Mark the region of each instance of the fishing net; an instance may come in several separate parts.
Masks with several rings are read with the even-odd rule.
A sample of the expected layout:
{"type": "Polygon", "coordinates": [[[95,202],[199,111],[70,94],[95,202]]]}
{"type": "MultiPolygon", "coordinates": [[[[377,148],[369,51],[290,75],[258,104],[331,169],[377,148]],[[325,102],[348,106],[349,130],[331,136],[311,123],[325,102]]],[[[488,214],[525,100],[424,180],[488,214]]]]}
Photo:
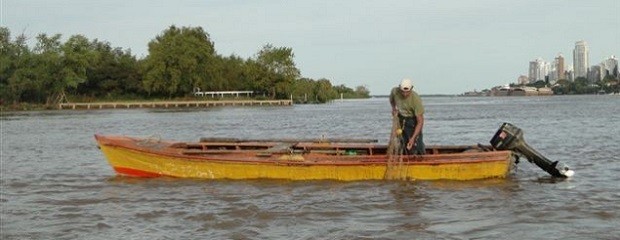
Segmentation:
{"type": "Polygon", "coordinates": [[[390,138],[387,151],[388,157],[386,172],[384,178],[388,180],[401,180],[406,179],[406,168],[403,164],[403,159],[404,147],[402,146],[401,139],[402,130],[398,120],[398,117],[394,116],[392,120],[392,125],[390,138]]]}

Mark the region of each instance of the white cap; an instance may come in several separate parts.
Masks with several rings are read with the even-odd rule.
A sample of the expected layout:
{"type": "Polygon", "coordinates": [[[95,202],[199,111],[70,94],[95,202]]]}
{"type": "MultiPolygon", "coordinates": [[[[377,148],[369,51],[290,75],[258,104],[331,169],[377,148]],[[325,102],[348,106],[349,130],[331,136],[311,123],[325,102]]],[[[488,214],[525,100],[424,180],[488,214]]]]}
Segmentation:
{"type": "Polygon", "coordinates": [[[413,85],[411,80],[406,78],[402,80],[399,86],[402,91],[411,91],[413,89],[413,85]]]}

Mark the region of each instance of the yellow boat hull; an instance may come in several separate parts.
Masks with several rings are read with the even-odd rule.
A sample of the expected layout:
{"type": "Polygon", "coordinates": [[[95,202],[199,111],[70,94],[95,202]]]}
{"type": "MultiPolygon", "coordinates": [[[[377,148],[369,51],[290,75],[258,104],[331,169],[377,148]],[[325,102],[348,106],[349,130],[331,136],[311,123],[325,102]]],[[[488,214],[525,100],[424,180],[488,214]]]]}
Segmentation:
{"type": "Polygon", "coordinates": [[[141,177],[153,177],[164,176],[184,178],[221,179],[275,179],[298,180],[337,180],[346,181],[396,179],[409,180],[437,180],[441,179],[456,180],[469,180],[491,178],[505,178],[509,173],[514,161],[512,151],[497,151],[473,153],[467,153],[446,156],[436,155],[425,155],[421,159],[402,161],[389,161],[386,156],[323,156],[296,154],[285,154],[267,158],[256,157],[252,155],[217,154],[194,156],[180,154],[160,145],[140,148],[140,144],[136,144],[134,139],[120,137],[114,138],[107,138],[103,136],[97,136],[100,148],[115,171],[122,175],[141,177]]]}

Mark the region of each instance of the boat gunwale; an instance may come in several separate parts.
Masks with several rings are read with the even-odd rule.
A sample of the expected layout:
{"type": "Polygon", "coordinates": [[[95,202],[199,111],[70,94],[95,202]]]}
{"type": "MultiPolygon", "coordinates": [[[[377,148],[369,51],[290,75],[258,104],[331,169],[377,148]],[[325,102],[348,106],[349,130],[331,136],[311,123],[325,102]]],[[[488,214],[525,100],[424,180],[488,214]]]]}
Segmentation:
{"type": "MultiPolygon", "coordinates": [[[[185,161],[234,164],[260,164],[294,166],[351,166],[384,165],[390,163],[388,154],[366,155],[332,155],[316,153],[303,153],[304,160],[290,160],[285,158],[288,156],[295,156],[290,154],[277,154],[268,157],[252,156],[246,153],[260,153],[260,151],[249,151],[245,153],[235,153],[236,150],[232,150],[230,154],[216,154],[186,155],[181,152],[169,151],[163,149],[174,149],[171,145],[185,142],[165,141],[158,141],[157,144],[166,144],[161,150],[138,145],[138,141],[143,140],[139,138],[124,136],[113,136],[95,135],[98,144],[112,147],[123,148],[129,150],[156,156],[181,159],[185,161]]],[[[403,160],[402,164],[406,165],[436,165],[459,164],[475,164],[510,161],[512,151],[506,150],[494,150],[493,151],[471,152],[417,155],[412,155],[403,160]]],[[[446,148],[451,148],[458,149],[458,147],[450,145],[446,148]]],[[[393,163],[397,164],[401,164],[397,158],[393,163]]],[[[474,147],[474,145],[463,145],[463,147],[474,147]]]]}

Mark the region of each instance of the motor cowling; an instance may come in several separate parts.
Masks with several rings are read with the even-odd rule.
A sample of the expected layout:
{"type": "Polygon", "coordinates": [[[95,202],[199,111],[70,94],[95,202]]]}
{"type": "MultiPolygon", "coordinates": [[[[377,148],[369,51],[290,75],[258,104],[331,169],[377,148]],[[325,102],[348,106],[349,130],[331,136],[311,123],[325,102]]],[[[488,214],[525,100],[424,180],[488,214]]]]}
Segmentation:
{"type": "Polygon", "coordinates": [[[574,175],[574,171],[570,170],[568,166],[557,161],[552,161],[545,157],[527,144],[524,139],[523,135],[523,131],[519,128],[509,123],[503,123],[492,138],[490,142],[495,149],[502,150],[510,150],[518,153],[526,157],[530,161],[548,173],[555,177],[559,177],[566,178],[574,175]]]}

